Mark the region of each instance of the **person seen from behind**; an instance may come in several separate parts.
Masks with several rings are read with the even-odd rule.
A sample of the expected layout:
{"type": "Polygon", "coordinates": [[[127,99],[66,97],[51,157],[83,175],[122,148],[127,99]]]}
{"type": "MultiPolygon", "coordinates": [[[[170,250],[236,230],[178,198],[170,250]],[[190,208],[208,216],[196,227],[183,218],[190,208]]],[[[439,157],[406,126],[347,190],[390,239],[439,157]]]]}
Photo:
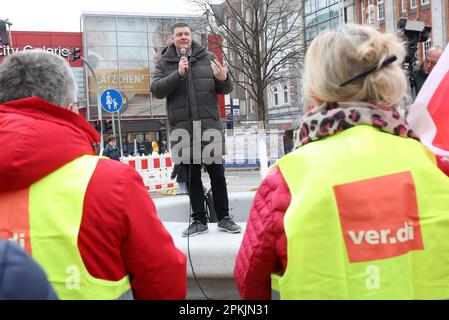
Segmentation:
{"type": "Polygon", "coordinates": [[[111,159],[120,161],[120,152],[118,148],[117,149],[116,139],[115,135],[111,135],[107,137],[107,145],[103,151],[102,155],[110,158],[111,159]]]}
{"type": "Polygon", "coordinates": [[[12,241],[4,239],[0,239],[0,300],[57,300],[58,298],[47,278],[46,274],[38,264],[17,244],[12,241]]]}
{"type": "Polygon", "coordinates": [[[279,160],[263,181],[255,197],[241,247],[237,255],[234,273],[241,298],[248,299],[449,299],[449,269],[447,263],[449,256],[449,179],[437,166],[435,157],[420,142],[408,125],[401,110],[401,103],[407,99],[407,79],[400,67],[406,51],[396,37],[365,26],[349,24],[338,29],[320,34],[312,42],[306,53],[304,75],[304,94],[313,102],[313,106],[304,116],[300,125],[297,149],[279,160]]]}
{"type": "Polygon", "coordinates": [[[99,144],[99,135],[85,119],[79,116],[74,102],[77,96],[76,84],[68,63],[60,56],[41,50],[31,50],[9,55],[0,65],[0,143],[6,148],[0,155],[0,237],[17,239],[28,253],[41,265],[60,299],[123,299],[133,297],[137,299],[184,299],[186,292],[186,258],[174,245],[172,238],[157,216],[155,207],[139,174],[131,166],[96,156],[93,147],[99,144]]]}

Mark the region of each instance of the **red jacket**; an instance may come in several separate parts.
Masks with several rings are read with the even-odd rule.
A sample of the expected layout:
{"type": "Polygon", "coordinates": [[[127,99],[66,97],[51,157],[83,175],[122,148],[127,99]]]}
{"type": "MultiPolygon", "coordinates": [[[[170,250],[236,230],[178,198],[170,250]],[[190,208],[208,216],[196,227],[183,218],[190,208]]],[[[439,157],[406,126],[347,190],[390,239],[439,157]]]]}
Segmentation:
{"type": "MultiPolygon", "coordinates": [[[[270,277],[271,273],[278,272],[284,273],[287,265],[287,242],[284,227],[283,220],[285,213],[289,206],[291,201],[291,193],[280,170],[276,166],[262,182],[256,194],[254,202],[252,207],[242,243],[236,259],[234,274],[238,289],[242,299],[262,299],[266,300],[271,299],[271,286],[270,277]]],[[[438,165],[442,171],[449,175],[449,160],[437,158],[438,165]]]]}
{"type": "MultiPolygon", "coordinates": [[[[83,215],[78,240],[78,246],[85,265],[90,274],[97,278],[108,280],[119,280],[129,273],[134,299],[184,299],[186,292],[186,259],[183,253],[175,247],[172,239],[157,216],[156,209],[139,175],[132,167],[110,159],[100,159],[86,191],[83,215]]],[[[0,193],[25,188],[72,160],[86,154],[94,154],[92,145],[98,143],[100,137],[90,124],[78,115],[36,97],[7,102],[0,106],[0,144],[2,148],[0,155],[0,193]]]]}

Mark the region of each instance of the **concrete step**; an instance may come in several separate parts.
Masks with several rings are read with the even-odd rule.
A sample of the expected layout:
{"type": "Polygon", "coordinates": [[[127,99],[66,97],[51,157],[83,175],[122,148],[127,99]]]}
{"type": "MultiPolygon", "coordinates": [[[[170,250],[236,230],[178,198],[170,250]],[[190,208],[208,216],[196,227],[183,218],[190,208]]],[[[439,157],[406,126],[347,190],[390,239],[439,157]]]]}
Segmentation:
{"type": "MultiPolygon", "coordinates": [[[[181,232],[188,227],[188,223],[184,222],[163,222],[166,228],[172,236],[176,247],[182,251],[187,257],[187,266],[188,286],[187,299],[206,299],[199,286],[200,286],[209,299],[240,299],[234,279],[233,273],[236,256],[243,238],[243,233],[232,234],[218,230],[216,223],[208,223],[209,232],[191,237],[182,237],[181,232]]],[[[243,230],[246,226],[246,223],[239,223],[243,230]]]]}
{"type": "Polygon", "coordinates": [[[229,193],[230,214],[234,216],[234,221],[242,227],[242,233],[232,234],[218,230],[216,223],[208,223],[209,232],[191,237],[182,237],[182,231],[188,227],[189,215],[189,200],[187,196],[181,196],[157,199],[154,200],[158,213],[165,227],[171,235],[177,248],[185,254],[187,258],[188,292],[187,299],[205,299],[204,295],[199,288],[198,283],[208,298],[213,299],[240,299],[235,283],[233,274],[235,263],[235,259],[241,244],[251,206],[256,192],[229,193]]]}

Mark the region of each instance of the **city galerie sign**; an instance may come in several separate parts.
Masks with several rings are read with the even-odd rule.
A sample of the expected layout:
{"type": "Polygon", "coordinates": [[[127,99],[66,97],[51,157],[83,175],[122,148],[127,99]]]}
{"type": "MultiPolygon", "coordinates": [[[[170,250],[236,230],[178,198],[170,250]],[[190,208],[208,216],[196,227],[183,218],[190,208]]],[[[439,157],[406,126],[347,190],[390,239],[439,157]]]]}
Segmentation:
{"type": "Polygon", "coordinates": [[[63,57],[68,57],[70,54],[70,49],[68,48],[61,48],[60,46],[56,48],[49,48],[45,46],[41,47],[34,47],[30,45],[25,45],[22,49],[20,48],[16,48],[8,46],[0,46],[0,56],[7,56],[20,51],[32,50],[33,49],[38,49],[54,53],[63,57]]]}

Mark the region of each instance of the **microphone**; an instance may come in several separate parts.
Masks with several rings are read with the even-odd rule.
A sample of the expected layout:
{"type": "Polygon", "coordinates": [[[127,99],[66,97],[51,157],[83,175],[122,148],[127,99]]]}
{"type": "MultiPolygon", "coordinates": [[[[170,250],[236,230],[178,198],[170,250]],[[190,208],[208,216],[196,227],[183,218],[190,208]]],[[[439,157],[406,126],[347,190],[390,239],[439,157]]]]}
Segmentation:
{"type": "MultiPolygon", "coordinates": [[[[186,57],[186,49],[185,48],[181,48],[180,51],[181,58],[186,57]]],[[[185,68],[185,71],[187,71],[187,68],[185,68]]]]}
{"type": "Polygon", "coordinates": [[[185,48],[181,48],[180,51],[181,58],[186,56],[186,49],[185,48]]]}

